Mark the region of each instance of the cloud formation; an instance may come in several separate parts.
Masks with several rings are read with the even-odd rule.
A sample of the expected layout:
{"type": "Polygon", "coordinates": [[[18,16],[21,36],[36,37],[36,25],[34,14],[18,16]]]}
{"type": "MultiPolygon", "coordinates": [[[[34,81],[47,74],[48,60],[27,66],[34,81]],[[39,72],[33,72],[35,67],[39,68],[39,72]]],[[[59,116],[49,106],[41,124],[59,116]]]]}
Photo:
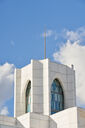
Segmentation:
{"type": "Polygon", "coordinates": [[[68,39],[65,44],[64,42],[63,45],[60,47],[59,51],[54,53],[53,56],[55,60],[60,62],[66,65],[71,66],[71,64],[73,64],[75,68],[76,72],[76,81],[77,97],[77,104],[78,106],[85,107],[85,45],[82,45],[81,43],[84,39],[85,30],[83,27],[82,29],[78,28],[80,29],[76,30],[76,32],[67,30],[65,34],[67,36],[64,38],[68,39]]]}
{"type": "Polygon", "coordinates": [[[14,77],[13,79],[14,73],[14,68],[15,68],[13,64],[6,63],[2,65],[0,65],[0,109],[1,109],[5,102],[11,98],[12,98],[13,94],[13,85],[14,77]]]}
{"type": "MultiPolygon", "coordinates": [[[[55,40],[57,39],[57,32],[53,30],[49,29],[47,31],[46,29],[46,37],[52,37],[52,35],[55,40]]],[[[42,33],[41,35],[43,38],[45,33],[42,33]]]]}
{"type": "Polygon", "coordinates": [[[85,41],[85,27],[82,27],[78,28],[78,29],[74,31],[65,29],[63,31],[63,36],[64,38],[69,40],[72,41],[78,41],[78,40],[82,42],[83,41],[85,41]]]}
{"type": "Polygon", "coordinates": [[[9,114],[8,109],[5,105],[1,110],[0,113],[0,115],[4,115],[7,116],[9,114]]]}
{"type": "MultiPolygon", "coordinates": [[[[53,31],[51,30],[47,30],[46,32],[46,37],[49,37],[53,35],[53,31]]],[[[43,38],[45,33],[42,33],[41,35],[43,38]]]]}

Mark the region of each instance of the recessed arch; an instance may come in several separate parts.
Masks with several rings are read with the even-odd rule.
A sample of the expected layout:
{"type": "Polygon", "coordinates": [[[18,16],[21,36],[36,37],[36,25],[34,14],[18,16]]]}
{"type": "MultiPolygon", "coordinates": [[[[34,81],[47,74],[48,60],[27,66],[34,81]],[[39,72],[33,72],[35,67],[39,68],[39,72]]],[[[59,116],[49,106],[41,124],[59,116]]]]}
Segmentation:
{"type": "Polygon", "coordinates": [[[60,111],[64,109],[64,95],[62,86],[59,80],[58,79],[54,79],[51,86],[51,114],[53,114],[60,111]]]}
{"type": "Polygon", "coordinates": [[[26,103],[26,113],[31,112],[31,81],[29,81],[27,85],[26,92],[25,91],[26,103]]]}

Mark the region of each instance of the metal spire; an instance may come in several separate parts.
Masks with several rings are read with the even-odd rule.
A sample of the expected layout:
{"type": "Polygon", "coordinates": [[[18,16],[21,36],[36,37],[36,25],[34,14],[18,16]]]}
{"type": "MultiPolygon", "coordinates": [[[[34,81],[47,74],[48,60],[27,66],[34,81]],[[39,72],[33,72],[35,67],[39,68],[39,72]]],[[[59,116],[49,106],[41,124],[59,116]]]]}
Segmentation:
{"type": "Polygon", "coordinates": [[[45,28],[44,37],[44,59],[46,59],[46,30],[45,28]]]}

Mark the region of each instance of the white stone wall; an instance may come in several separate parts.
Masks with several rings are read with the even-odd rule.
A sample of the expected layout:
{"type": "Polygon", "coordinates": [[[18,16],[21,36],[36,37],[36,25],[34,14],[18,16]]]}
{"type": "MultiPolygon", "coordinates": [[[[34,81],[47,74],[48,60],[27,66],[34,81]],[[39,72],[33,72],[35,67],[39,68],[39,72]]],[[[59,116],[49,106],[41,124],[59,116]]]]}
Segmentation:
{"type": "Polygon", "coordinates": [[[25,128],[23,126],[16,118],[4,116],[0,116],[0,128],[25,128]]]}
{"type": "MultiPolygon", "coordinates": [[[[21,107],[22,111],[20,112],[23,112],[19,115],[17,116],[19,116],[25,113],[26,111],[26,92],[27,86],[30,80],[31,82],[32,80],[32,67],[31,64],[28,65],[21,69],[21,86],[20,84],[21,88],[21,96],[20,94],[21,100],[21,106],[18,107],[21,107]]],[[[32,93],[31,96],[32,98],[32,93]]]]}
{"type": "Polygon", "coordinates": [[[70,107],[76,106],[76,96],[75,81],[75,71],[67,66],[65,65],[59,64],[52,62],[48,59],[40,61],[43,65],[43,114],[48,115],[50,115],[51,111],[51,86],[54,79],[58,79],[60,82],[63,89],[64,95],[64,109],[66,109],[70,107]]]}
{"type": "MultiPolygon", "coordinates": [[[[53,80],[57,78],[60,82],[63,89],[64,95],[64,108],[66,109],[70,107],[76,106],[76,96],[75,81],[75,71],[67,66],[65,65],[55,63],[51,62],[49,62],[49,90],[51,90],[51,87],[53,80]]],[[[50,98],[50,102],[51,104],[51,100],[50,98]]],[[[51,108],[50,106],[52,105],[48,106],[51,108]]],[[[50,95],[49,97],[51,97],[50,95]]]]}
{"type": "Polygon", "coordinates": [[[30,79],[32,79],[31,74],[32,71],[31,64],[28,65],[21,69],[16,69],[15,71],[14,80],[15,78],[14,85],[14,117],[15,117],[25,114],[26,108],[26,96],[25,92],[26,94],[26,89],[29,82],[29,81],[33,81],[30,79]]]}
{"type": "Polygon", "coordinates": [[[17,117],[17,120],[21,123],[24,128],[30,128],[30,113],[27,113],[19,117],[17,117]]]}
{"type": "Polygon", "coordinates": [[[49,128],[49,124],[50,126],[49,121],[49,117],[44,115],[33,113],[26,113],[28,114],[24,114],[24,115],[17,118],[24,127],[25,128],[49,128]]]}
{"type": "Polygon", "coordinates": [[[67,109],[57,113],[50,116],[50,128],[85,128],[85,109],[74,107],[67,109]]]}
{"type": "Polygon", "coordinates": [[[45,115],[49,115],[50,109],[50,100],[49,93],[50,95],[49,84],[50,86],[49,81],[50,81],[49,74],[49,59],[47,59],[42,62],[43,64],[43,114],[45,115]]]}
{"type": "MultiPolygon", "coordinates": [[[[72,107],[72,108],[67,109],[57,113],[50,116],[50,128],[81,128],[79,127],[78,126],[77,113],[77,108],[76,107],[72,107]],[[52,122],[53,121],[55,122],[52,122]]],[[[82,128],[84,128],[83,126],[82,128]]]]}
{"type": "Polygon", "coordinates": [[[14,105],[15,103],[14,110],[14,115],[15,117],[19,116],[23,114],[25,114],[26,106],[26,99],[25,95],[28,82],[31,81],[31,112],[40,113],[38,114],[50,115],[51,111],[51,86],[54,79],[58,79],[60,82],[64,92],[64,105],[65,109],[71,107],[76,106],[76,101],[75,84],[75,71],[72,69],[64,65],[55,63],[50,61],[49,59],[45,59],[43,60],[39,60],[41,61],[35,60],[31,60],[31,64],[28,65],[21,69],[16,69],[15,72],[15,82],[14,105]]]}
{"type": "Polygon", "coordinates": [[[21,70],[20,69],[16,69],[15,71],[15,75],[13,76],[15,76],[14,81],[14,117],[16,117],[16,116],[21,114],[21,106],[20,108],[21,104],[21,70]]]}
{"type": "Polygon", "coordinates": [[[38,61],[31,60],[33,61],[31,61],[32,63],[32,112],[39,113],[43,113],[43,67],[42,63],[41,63],[38,61]]]}
{"type": "Polygon", "coordinates": [[[49,117],[44,115],[33,113],[31,113],[30,116],[30,128],[49,128],[49,117]]]}
{"type": "Polygon", "coordinates": [[[23,115],[16,118],[8,117],[4,116],[0,116],[0,128],[85,128],[85,109],[78,108],[76,107],[72,107],[57,113],[49,116],[35,113],[27,113],[23,115]]]}

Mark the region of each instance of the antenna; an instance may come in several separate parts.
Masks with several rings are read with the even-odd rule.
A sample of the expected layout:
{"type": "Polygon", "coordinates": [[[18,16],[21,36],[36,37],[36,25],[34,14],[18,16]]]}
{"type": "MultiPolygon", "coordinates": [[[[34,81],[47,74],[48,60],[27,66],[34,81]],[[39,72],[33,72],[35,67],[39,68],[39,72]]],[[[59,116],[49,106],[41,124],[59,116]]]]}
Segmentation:
{"type": "Polygon", "coordinates": [[[44,37],[44,59],[46,59],[46,30],[45,28],[44,37]]]}

